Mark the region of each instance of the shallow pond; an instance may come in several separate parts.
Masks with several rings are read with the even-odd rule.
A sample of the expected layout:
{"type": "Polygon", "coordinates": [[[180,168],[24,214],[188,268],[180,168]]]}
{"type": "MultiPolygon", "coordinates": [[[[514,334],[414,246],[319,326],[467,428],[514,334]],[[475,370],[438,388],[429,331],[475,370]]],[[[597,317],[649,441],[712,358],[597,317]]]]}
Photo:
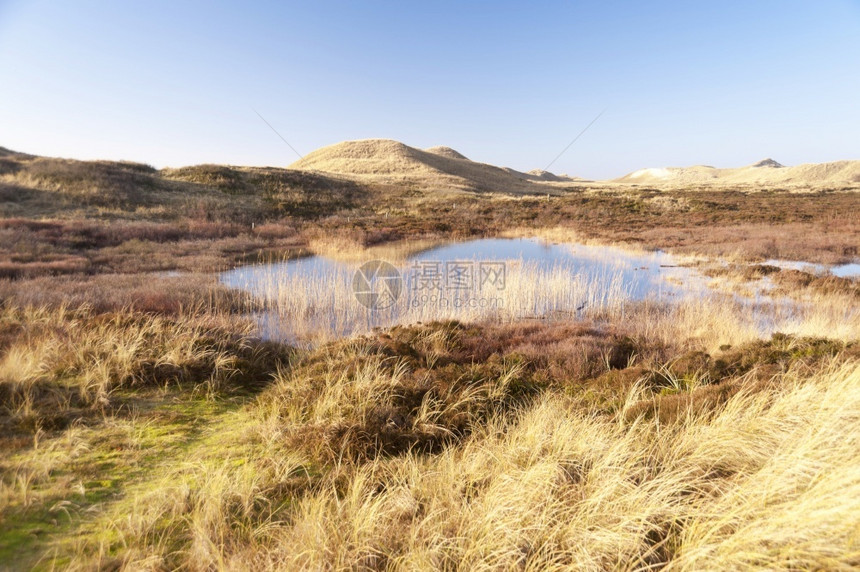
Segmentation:
{"type": "Polygon", "coordinates": [[[574,244],[554,244],[536,239],[481,239],[435,247],[411,255],[385,259],[385,250],[375,251],[365,260],[339,260],[319,255],[276,263],[240,267],[219,275],[222,284],[250,292],[260,302],[254,313],[264,337],[293,341],[335,337],[398,324],[450,319],[469,321],[559,317],[622,317],[629,302],[645,300],[667,301],[702,297],[712,293],[708,279],[680,258],[661,252],[634,251],[616,247],[574,244]]]}
{"type": "Polygon", "coordinates": [[[342,335],[379,326],[444,319],[478,320],[483,319],[510,319],[623,311],[624,303],[648,298],[672,299],[706,287],[697,271],[680,265],[680,260],[663,252],[640,252],[604,246],[553,244],[534,239],[482,239],[436,247],[390,262],[391,266],[364,265],[368,260],[342,261],[317,255],[278,263],[240,267],[219,275],[222,284],[251,292],[266,309],[255,314],[266,337],[294,340],[324,332],[330,335],[342,335]]]}
{"type": "MultiPolygon", "coordinates": [[[[404,260],[390,262],[399,268],[408,290],[416,290],[416,273],[421,274],[438,261],[440,274],[451,269],[458,263],[464,263],[468,272],[469,263],[488,262],[503,262],[509,268],[528,265],[537,270],[556,271],[563,269],[572,276],[595,278],[618,274],[633,299],[676,294],[682,290],[676,283],[699,275],[693,269],[681,266],[677,258],[662,252],[639,252],[608,246],[554,244],[535,239],[480,239],[437,247],[417,253],[404,260]]],[[[239,267],[220,275],[221,282],[229,287],[242,289],[260,295],[271,293],[271,281],[275,275],[287,280],[299,277],[325,276],[344,271],[353,272],[366,261],[342,261],[320,256],[312,256],[283,262],[239,267]]]]}
{"type": "Polygon", "coordinates": [[[844,278],[856,278],[860,277],[860,263],[849,263],[832,266],[805,262],[770,259],[765,261],[763,264],[776,266],[783,269],[800,270],[818,274],[828,272],[834,276],[844,278]]]}

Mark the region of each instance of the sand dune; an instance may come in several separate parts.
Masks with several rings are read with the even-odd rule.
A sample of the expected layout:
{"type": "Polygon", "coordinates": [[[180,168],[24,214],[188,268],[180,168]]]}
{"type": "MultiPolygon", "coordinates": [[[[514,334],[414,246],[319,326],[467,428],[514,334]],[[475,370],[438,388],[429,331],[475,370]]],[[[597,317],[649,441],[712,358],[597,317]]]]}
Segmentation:
{"type": "MultiPolygon", "coordinates": [[[[668,189],[708,187],[713,188],[725,187],[812,190],[823,188],[860,188],[860,160],[847,160],[823,163],[785,166],[770,157],[740,168],[719,168],[707,165],[644,168],[615,179],[593,181],[538,169],[525,172],[474,161],[450,147],[438,146],[422,149],[409,146],[397,141],[384,139],[369,139],[343,142],[315,150],[283,171],[288,179],[301,179],[302,174],[317,178],[334,175],[339,182],[401,184],[420,191],[469,191],[543,195],[563,193],[578,183],[600,188],[622,187],[626,184],[668,189]]],[[[22,161],[40,160],[38,157],[0,147],[0,174],[17,172],[22,161]]],[[[185,177],[196,173],[253,171],[247,168],[208,165],[177,169],[164,169],[169,178],[173,171],[183,171],[185,177]]],[[[92,162],[88,164],[115,164],[119,168],[142,167],[122,162],[92,162]]]]}
{"type": "Polygon", "coordinates": [[[528,175],[542,181],[553,182],[567,182],[581,180],[580,178],[572,177],[565,174],[555,174],[551,172],[540,169],[534,169],[525,173],[528,175]]]}
{"type": "Polygon", "coordinates": [[[436,146],[429,148],[425,149],[425,151],[446,157],[454,159],[469,160],[466,156],[449,147],[443,146],[436,146]]]}
{"type": "Polygon", "coordinates": [[[448,147],[434,147],[424,150],[408,146],[398,141],[379,139],[342,142],[316,150],[290,166],[290,168],[353,176],[359,179],[367,179],[391,182],[402,181],[416,182],[428,188],[447,187],[469,190],[543,194],[557,190],[543,183],[549,181],[573,180],[543,172],[539,174],[519,172],[515,170],[472,161],[460,153],[448,147]]]}
{"type": "MultiPolygon", "coordinates": [[[[537,169],[525,172],[473,161],[450,147],[439,146],[421,150],[393,140],[370,139],[344,142],[322,148],[289,166],[294,169],[331,173],[362,181],[407,182],[425,190],[452,189],[530,194],[562,192],[566,184],[586,181],[537,169]]],[[[668,188],[706,186],[724,186],[801,187],[812,188],[837,185],[857,185],[860,181],[860,161],[839,161],[826,163],[785,166],[773,159],[768,158],[741,168],[720,168],[705,166],[644,168],[619,178],[600,182],[606,184],[636,184],[668,188]]]]}
{"type": "Polygon", "coordinates": [[[815,186],[829,184],[853,184],[860,183],[860,161],[840,161],[816,164],[805,164],[789,167],[783,165],[773,159],[768,158],[748,166],[737,168],[718,168],[700,165],[689,167],[647,168],[638,170],[614,180],[614,182],[656,185],[722,185],[726,184],[739,185],[758,185],[815,186]]]}

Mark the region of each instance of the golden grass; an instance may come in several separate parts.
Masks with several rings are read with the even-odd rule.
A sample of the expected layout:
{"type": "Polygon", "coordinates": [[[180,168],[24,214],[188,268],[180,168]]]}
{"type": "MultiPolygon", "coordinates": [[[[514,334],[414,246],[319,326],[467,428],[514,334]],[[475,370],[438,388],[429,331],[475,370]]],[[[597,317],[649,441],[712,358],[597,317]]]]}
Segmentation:
{"type": "Polygon", "coordinates": [[[498,235],[504,238],[519,238],[532,239],[537,238],[555,244],[560,243],[576,245],[597,246],[604,246],[624,249],[636,253],[644,253],[648,250],[639,245],[613,241],[586,236],[574,228],[556,226],[536,229],[525,226],[507,229],[498,235]]]}
{"type": "Polygon", "coordinates": [[[275,363],[286,355],[285,350],[261,345],[251,338],[252,324],[213,314],[188,312],[172,317],[141,314],[129,310],[97,315],[85,307],[72,310],[61,306],[57,309],[8,307],[0,310],[0,425],[7,434],[29,429],[36,430],[61,428],[89,411],[111,409],[122,404],[112,396],[116,391],[144,387],[166,387],[190,384],[204,393],[214,395],[231,388],[266,383],[259,363],[275,363]]]}
{"type": "MultiPolygon", "coordinates": [[[[506,265],[506,282],[504,290],[424,291],[410,291],[410,282],[404,278],[402,294],[390,308],[370,310],[359,303],[353,290],[353,276],[359,264],[329,269],[322,272],[286,275],[275,265],[240,286],[256,294],[259,301],[272,312],[266,325],[270,336],[286,340],[319,341],[347,335],[366,332],[379,327],[454,319],[469,322],[498,321],[506,322],[526,318],[601,316],[608,318],[620,317],[631,296],[620,272],[610,271],[597,275],[571,272],[571,267],[561,264],[548,268],[520,260],[507,260],[506,265]]],[[[404,266],[401,273],[405,278],[410,273],[409,266],[404,266]]]]}
{"type": "Polygon", "coordinates": [[[681,339],[693,340],[707,351],[714,351],[724,345],[739,345],[778,332],[803,336],[822,336],[842,340],[860,340],[860,310],[854,297],[843,295],[818,295],[804,302],[787,299],[772,300],[764,299],[759,301],[739,298],[729,294],[717,294],[698,298],[692,297],[671,305],[639,304],[628,314],[629,324],[637,334],[645,339],[658,340],[668,344],[681,339]]]}
{"type": "MultiPolygon", "coordinates": [[[[760,392],[741,391],[718,409],[682,416],[670,424],[643,417],[629,419],[623,409],[613,416],[583,412],[575,399],[549,394],[512,415],[494,417],[479,425],[468,439],[435,455],[408,453],[355,464],[341,460],[320,474],[309,456],[283,445],[284,431],[291,423],[266,415],[239,423],[227,446],[164,469],[166,475],[106,516],[100,548],[83,542],[73,549],[72,569],[120,564],[127,568],[333,569],[404,570],[473,569],[584,570],[709,569],[848,569],[860,561],[857,533],[860,492],[857,414],[860,409],[860,366],[855,362],[826,365],[813,373],[790,370],[760,392]],[[119,557],[109,555],[120,545],[119,557]]],[[[630,406],[640,400],[641,388],[627,396],[630,406]]]]}
{"type": "MultiPolygon", "coordinates": [[[[672,302],[634,302],[617,272],[572,279],[568,268],[511,263],[502,307],[399,306],[370,315],[353,297],[351,269],[286,280],[272,273],[248,310],[273,309],[290,334],[316,342],[304,351],[258,340],[249,325],[211,307],[181,308],[159,315],[128,308],[20,307],[24,293],[8,296],[0,312],[0,559],[19,569],[453,570],[848,569],[860,565],[858,449],[860,412],[860,308],[851,294],[815,292],[792,300],[758,301],[717,294],[672,302]],[[323,344],[347,332],[368,335],[323,344]]],[[[96,282],[107,290],[127,282],[107,276],[96,282]]],[[[317,248],[339,249],[336,239],[317,248]]]]}
{"type": "Polygon", "coordinates": [[[860,371],[855,364],[801,383],[789,377],[782,381],[787,386],[773,394],[736,396],[714,419],[689,417],[668,428],[641,420],[629,425],[616,420],[582,417],[557,398],[543,401],[510,423],[494,422],[465,445],[435,458],[407,457],[360,467],[343,493],[326,490],[301,502],[294,523],[278,533],[265,561],[270,568],[285,558],[304,568],[347,568],[351,562],[365,562],[370,568],[435,569],[452,566],[474,569],[522,568],[527,569],[639,569],[663,563],[679,569],[725,569],[745,566],[809,568],[846,565],[857,560],[856,519],[848,516],[859,507],[860,482],[853,468],[860,456],[846,435],[857,436],[856,414],[860,396],[860,371]]]}
{"type": "Polygon", "coordinates": [[[441,246],[449,242],[441,239],[416,239],[393,241],[382,244],[367,246],[361,241],[353,237],[341,235],[311,238],[308,242],[308,249],[315,254],[341,262],[362,262],[370,260],[388,260],[394,262],[402,262],[410,257],[423,251],[441,246]]]}

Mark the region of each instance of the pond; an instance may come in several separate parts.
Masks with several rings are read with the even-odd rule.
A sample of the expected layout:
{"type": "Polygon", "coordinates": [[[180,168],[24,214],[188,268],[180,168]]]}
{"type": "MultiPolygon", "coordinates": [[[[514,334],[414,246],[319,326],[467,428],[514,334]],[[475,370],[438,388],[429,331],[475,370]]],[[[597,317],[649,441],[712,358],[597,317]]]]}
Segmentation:
{"type": "MultiPolygon", "coordinates": [[[[677,284],[699,274],[683,265],[680,260],[664,252],[633,251],[616,247],[574,244],[555,244],[535,239],[504,239],[490,238],[450,244],[422,251],[399,261],[391,260],[400,270],[409,292],[417,289],[416,273],[425,273],[438,261],[440,274],[456,271],[457,263],[464,263],[468,270],[469,263],[501,262],[511,269],[525,266],[543,272],[564,271],[572,279],[576,277],[593,280],[613,275],[618,276],[632,299],[670,296],[686,290],[677,284]]],[[[272,281],[279,278],[289,282],[298,278],[319,279],[346,271],[353,274],[365,261],[342,261],[318,255],[276,263],[245,266],[220,274],[222,284],[264,296],[272,293],[272,281]]],[[[443,289],[450,286],[443,281],[443,289]]],[[[472,264],[473,272],[479,270],[472,264]]]]}
{"type": "Polygon", "coordinates": [[[817,274],[828,273],[841,278],[856,278],[860,277],[860,263],[849,263],[832,266],[828,266],[820,264],[804,262],[768,259],[763,264],[776,266],[783,269],[799,270],[817,274]]]}
{"type": "MultiPolygon", "coordinates": [[[[617,247],[577,244],[553,244],[537,239],[481,239],[435,247],[405,256],[380,250],[367,256],[373,260],[342,260],[319,255],[276,263],[240,267],[219,275],[222,284],[249,292],[260,303],[254,314],[264,337],[294,342],[337,337],[393,325],[451,319],[470,321],[562,317],[582,317],[618,319],[631,302],[649,300],[660,302],[697,298],[712,294],[710,282],[686,260],[663,252],[635,251],[617,247]]],[[[760,307],[760,295],[753,301],[760,307]]]]}

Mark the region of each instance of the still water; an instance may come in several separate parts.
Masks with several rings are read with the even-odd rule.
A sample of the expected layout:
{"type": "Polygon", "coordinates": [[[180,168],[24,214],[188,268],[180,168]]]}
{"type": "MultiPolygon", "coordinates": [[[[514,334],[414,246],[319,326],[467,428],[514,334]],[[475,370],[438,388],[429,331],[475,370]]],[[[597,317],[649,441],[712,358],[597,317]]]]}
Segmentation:
{"type": "MultiPolygon", "coordinates": [[[[685,260],[663,252],[634,251],[616,247],[576,244],[554,244],[536,239],[479,239],[431,248],[406,257],[379,262],[338,260],[320,255],[274,263],[240,267],[220,274],[220,281],[228,287],[249,291],[260,303],[253,314],[264,337],[295,342],[303,339],[336,337],[397,324],[449,319],[469,321],[557,317],[623,317],[627,303],[644,300],[666,302],[715,294],[711,281],[685,260]]],[[[744,300],[763,325],[773,321],[770,316],[773,301],[757,289],[751,299],[744,300]]],[[[858,264],[831,269],[835,275],[852,276],[858,264]]],[[[796,307],[794,302],[781,304],[792,313],[796,307]]],[[[814,267],[817,272],[828,271],[822,267],[814,267]]]]}

